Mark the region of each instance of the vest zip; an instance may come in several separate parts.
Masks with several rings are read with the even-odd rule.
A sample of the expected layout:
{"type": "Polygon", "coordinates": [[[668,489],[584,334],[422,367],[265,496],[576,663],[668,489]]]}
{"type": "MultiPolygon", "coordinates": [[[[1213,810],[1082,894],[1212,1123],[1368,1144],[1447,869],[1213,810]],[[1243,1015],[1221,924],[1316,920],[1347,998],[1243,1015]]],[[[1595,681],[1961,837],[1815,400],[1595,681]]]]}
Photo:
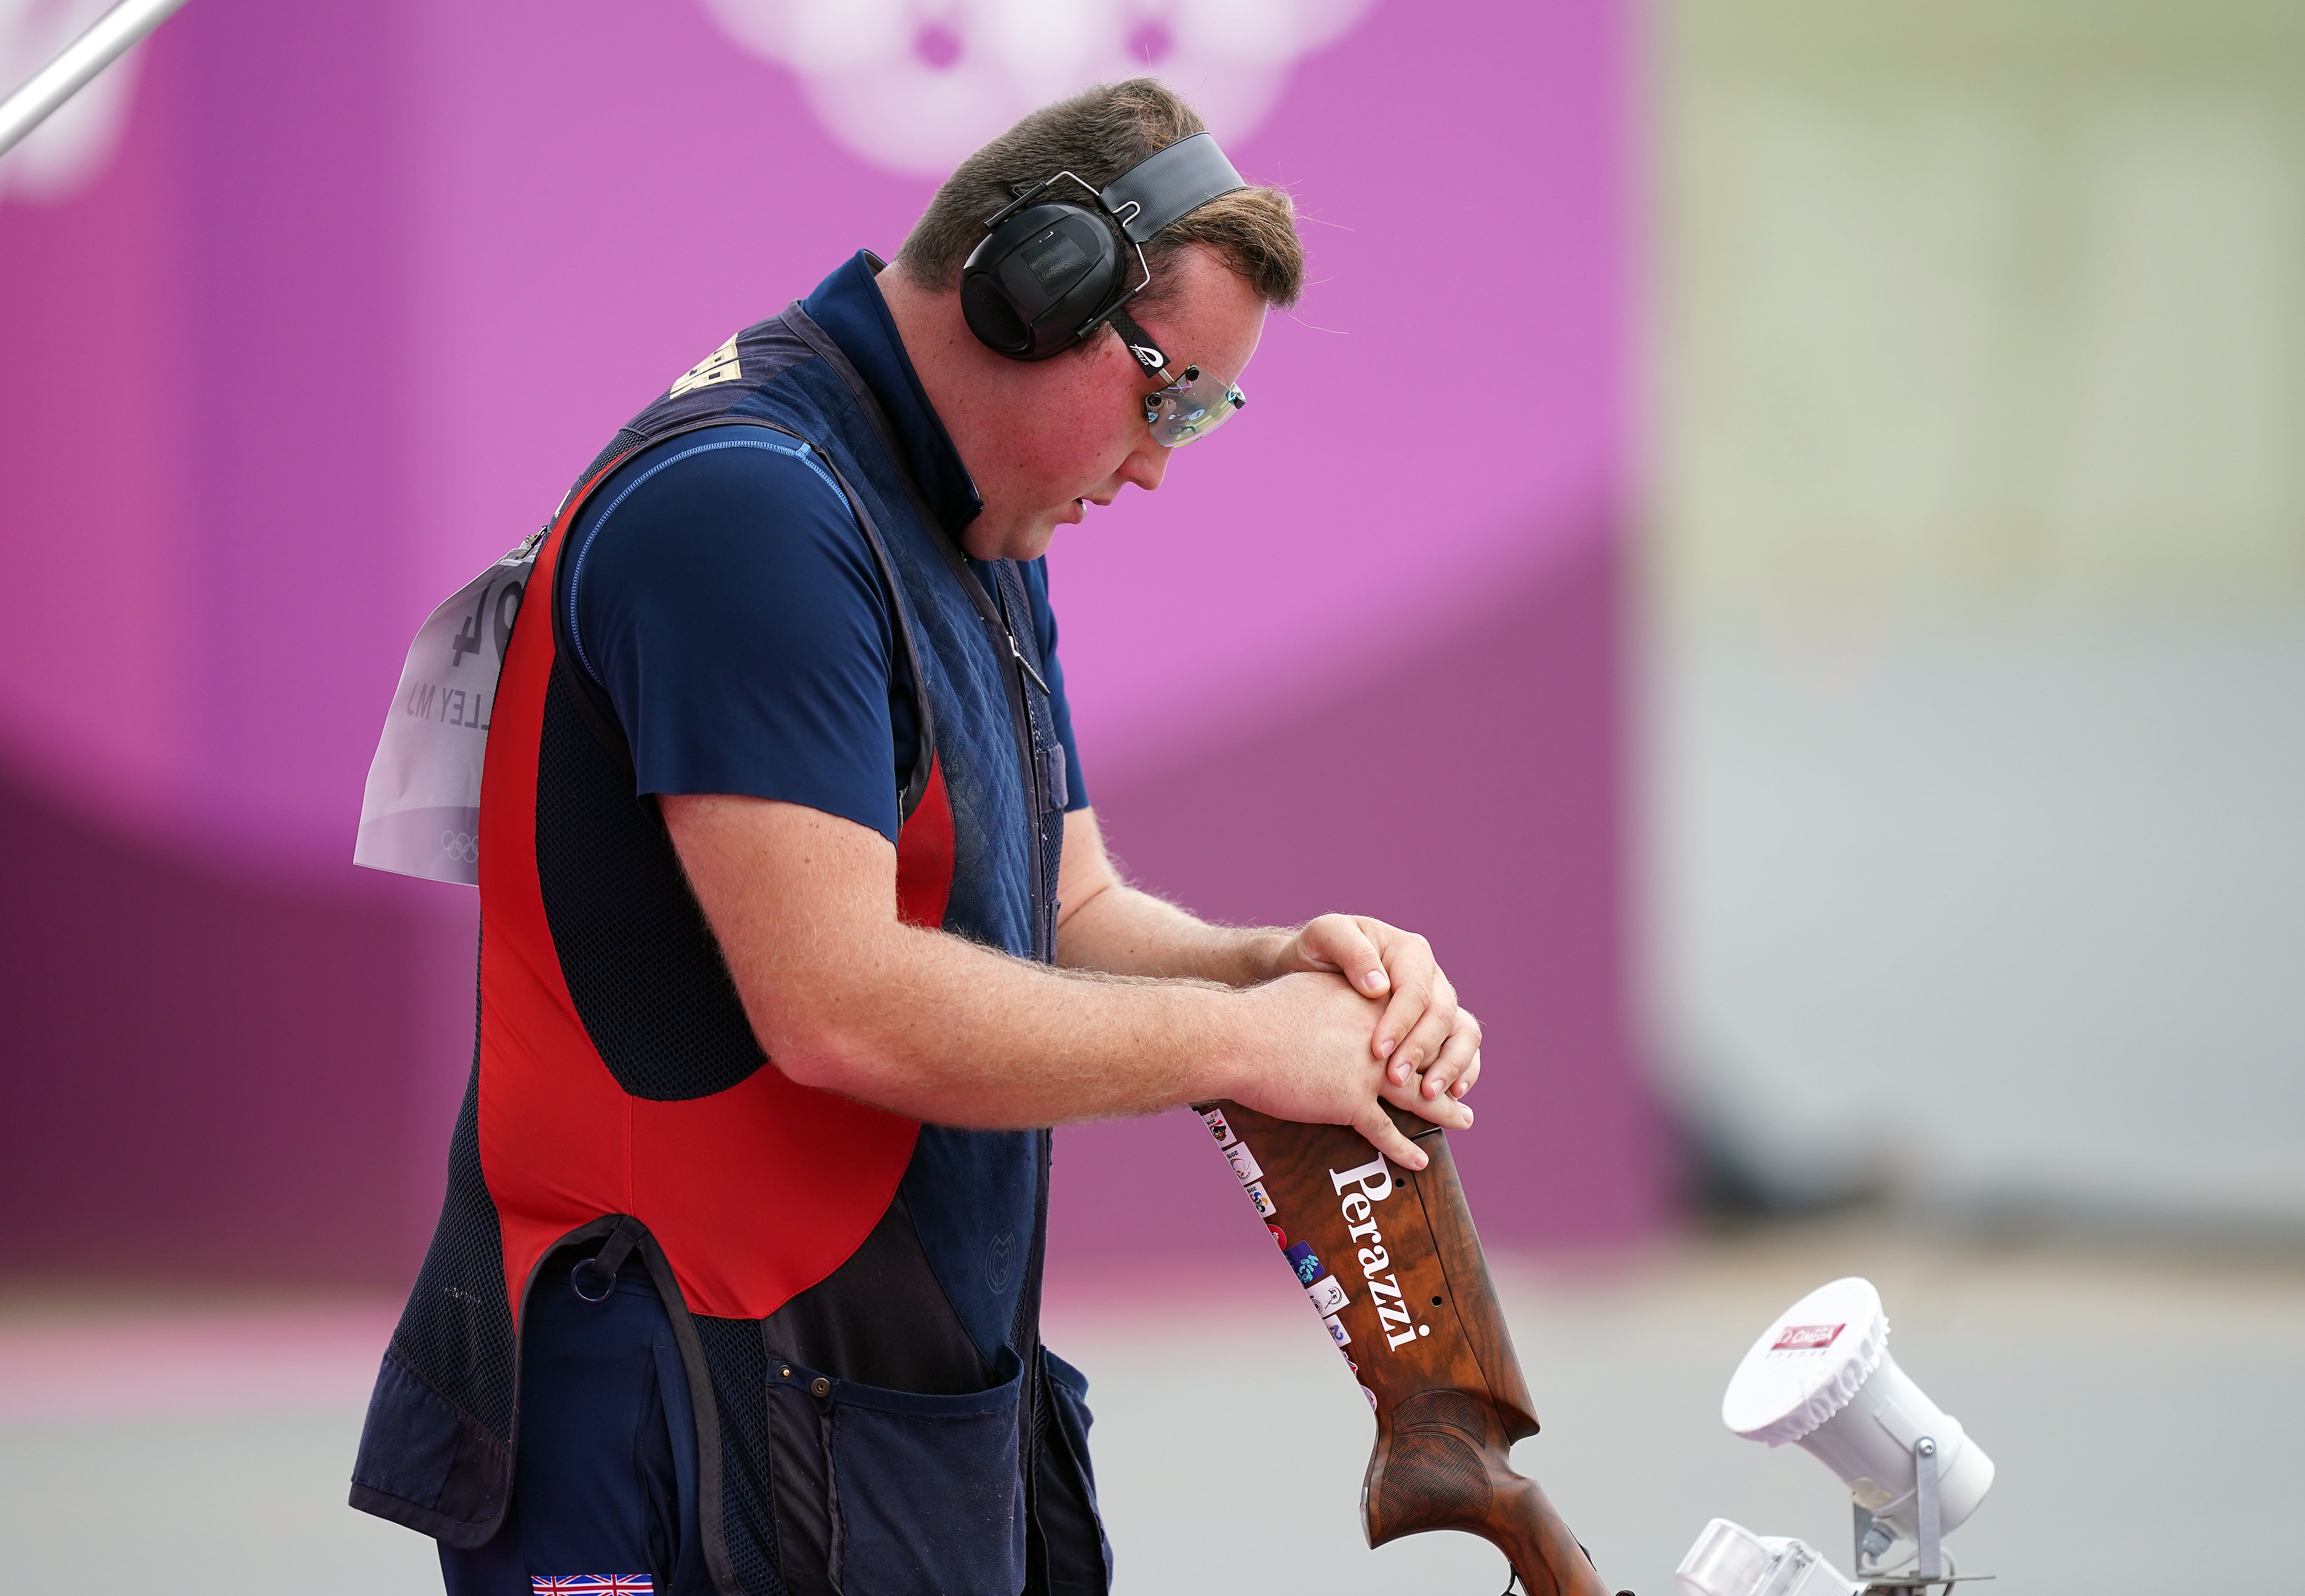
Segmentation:
{"type": "Polygon", "coordinates": [[[1052,694],[1047,683],[1022,653],[1012,629],[1003,625],[1011,658],[1041,691],[1044,699],[1052,699],[1052,694]]]}
{"type": "MultiPolygon", "coordinates": [[[[1012,599],[1024,611],[1028,629],[1032,629],[1029,601],[1017,565],[1005,560],[996,569],[996,597],[1005,633],[1016,664],[1041,687],[1047,716],[1048,750],[1042,747],[1041,732],[1026,697],[1025,709],[1031,783],[1034,809],[1032,829],[1035,864],[1045,870],[1047,826],[1059,804],[1047,760],[1059,747],[1055,726],[1053,699],[1043,681],[1020,650],[1009,618],[1012,599]]],[[[1055,914],[1053,882],[1045,902],[1037,896],[1033,905],[1035,942],[1045,945],[1050,962],[1054,963],[1055,914]]]]}
{"type": "MultiPolygon", "coordinates": [[[[1024,679],[1030,667],[1002,614],[977,576],[931,516],[925,522],[992,636],[996,651],[1005,641],[1008,655],[1003,674],[1009,697],[1012,727],[1017,742],[1021,772],[1028,802],[1028,837],[1033,936],[1036,954],[1053,964],[1054,951],[1042,906],[1051,889],[1046,879],[1041,831],[1048,806],[1042,786],[1038,752],[1033,735],[1024,679]]],[[[916,505],[925,517],[930,513],[914,490],[916,505]]]]}

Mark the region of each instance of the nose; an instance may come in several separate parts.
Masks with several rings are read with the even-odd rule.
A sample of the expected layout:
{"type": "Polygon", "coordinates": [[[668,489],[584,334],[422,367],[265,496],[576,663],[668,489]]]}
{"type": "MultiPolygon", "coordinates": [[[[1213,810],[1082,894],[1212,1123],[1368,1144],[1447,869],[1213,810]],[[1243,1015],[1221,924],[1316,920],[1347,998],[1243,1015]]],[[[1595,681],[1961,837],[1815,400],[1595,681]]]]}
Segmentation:
{"type": "Polygon", "coordinates": [[[1116,474],[1123,480],[1148,492],[1158,489],[1164,477],[1171,450],[1152,440],[1148,433],[1131,453],[1116,474]]]}

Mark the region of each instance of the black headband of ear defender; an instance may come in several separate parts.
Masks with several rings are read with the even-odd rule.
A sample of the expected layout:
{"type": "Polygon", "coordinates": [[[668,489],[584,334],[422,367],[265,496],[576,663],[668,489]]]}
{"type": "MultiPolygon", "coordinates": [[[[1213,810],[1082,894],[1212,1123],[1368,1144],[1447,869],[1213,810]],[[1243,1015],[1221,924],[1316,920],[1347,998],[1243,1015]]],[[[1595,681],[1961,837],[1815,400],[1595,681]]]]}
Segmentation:
{"type": "MultiPolygon", "coordinates": [[[[1165,226],[1216,199],[1247,186],[1211,135],[1198,132],[1138,162],[1100,191],[1070,172],[1060,172],[1028,189],[985,222],[989,233],[963,267],[961,293],[965,318],[976,338],[1003,356],[1022,361],[1043,360],[1077,344],[1109,319],[1151,280],[1142,247],[1165,226]]],[[[1158,350],[1135,351],[1140,339],[1130,337],[1132,351],[1149,371],[1158,371],[1166,361],[1158,350]]]]}

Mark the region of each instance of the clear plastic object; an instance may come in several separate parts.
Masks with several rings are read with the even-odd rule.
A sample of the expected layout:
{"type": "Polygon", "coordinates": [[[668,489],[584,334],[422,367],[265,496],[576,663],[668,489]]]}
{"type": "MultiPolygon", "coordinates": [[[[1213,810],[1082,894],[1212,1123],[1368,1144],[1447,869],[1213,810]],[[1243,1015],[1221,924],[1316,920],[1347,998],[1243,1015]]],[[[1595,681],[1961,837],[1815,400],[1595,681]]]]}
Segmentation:
{"type": "Polygon", "coordinates": [[[1757,1536],[1731,1521],[1717,1517],[1709,1522],[1674,1572],[1681,1596],[1852,1596],[1862,1588],[1839,1573],[1819,1552],[1796,1538],[1757,1536]]]}

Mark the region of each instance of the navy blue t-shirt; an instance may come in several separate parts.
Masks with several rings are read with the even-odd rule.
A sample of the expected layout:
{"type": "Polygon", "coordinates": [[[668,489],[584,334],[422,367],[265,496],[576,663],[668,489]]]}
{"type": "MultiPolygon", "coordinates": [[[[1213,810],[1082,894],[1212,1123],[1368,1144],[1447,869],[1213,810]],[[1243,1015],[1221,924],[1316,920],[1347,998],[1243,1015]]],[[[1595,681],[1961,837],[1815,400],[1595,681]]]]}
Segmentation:
{"type": "MultiPolygon", "coordinates": [[[[865,825],[896,840],[900,788],[912,771],[919,734],[914,691],[888,589],[864,535],[825,465],[804,444],[758,427],[735,423],[683,434],[643,449],[601,484],[578,516],[563,553],[570,572],[561,597],[580,667],[606,692],[632,749],[638,794],[737,794],[799,803],[865,825]]],[[[1063,685],[1043,561],[1021,566],[1069,777],[1068,809],[1088,805],[1063,685]]],[[[918,425],[917,404],[882,399],[895,426],[918,425]]],[[[972,561],[990,589],[991,568],[972,561]]]]}

